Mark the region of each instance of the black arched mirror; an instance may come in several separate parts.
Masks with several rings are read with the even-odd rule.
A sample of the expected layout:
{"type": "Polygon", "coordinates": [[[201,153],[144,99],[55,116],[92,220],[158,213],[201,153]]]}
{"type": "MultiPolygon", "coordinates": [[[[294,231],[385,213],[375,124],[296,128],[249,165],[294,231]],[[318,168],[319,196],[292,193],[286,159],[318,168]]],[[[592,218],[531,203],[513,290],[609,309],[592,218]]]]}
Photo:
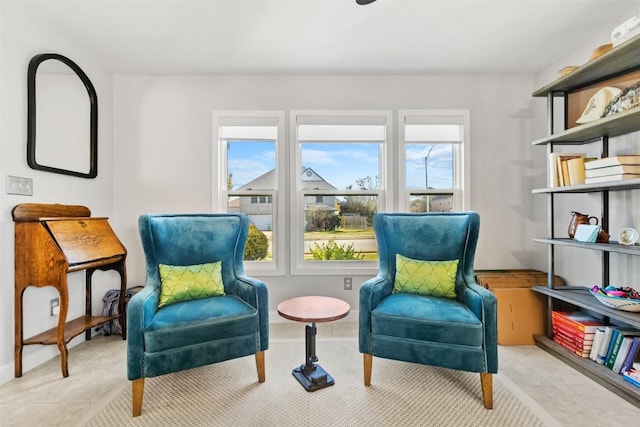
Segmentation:
{"type": "Polygon", "coordinates": [[[67,57],[52,53],[35,55],[29,63],[27,80],[28,96],[27,163],[32,169],[87,178],[95,178],[97,174],[97,121],[98,115],[97,96],[94,86],[79,66],[67,57]]]}

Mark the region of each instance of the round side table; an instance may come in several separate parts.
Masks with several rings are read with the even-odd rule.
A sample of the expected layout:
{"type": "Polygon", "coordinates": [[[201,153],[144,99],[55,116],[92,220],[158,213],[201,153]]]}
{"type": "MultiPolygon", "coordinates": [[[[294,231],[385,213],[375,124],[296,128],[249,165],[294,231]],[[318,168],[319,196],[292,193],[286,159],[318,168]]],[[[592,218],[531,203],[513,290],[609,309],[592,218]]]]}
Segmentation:
{"type": "Polygon", "coordinates": [[[291,373],[307,391],[311,392],[335,384],[334,378],[330,375],[317,363],[318,359],[316,353],[316,323],[333,321],[346,317],[350,310],[349,304],[342,300],[336,298],[319,296],[305,296],[285,300],[278,305],[277,310],[280,316],[290,320],[309,323],[305,328],[306,360],[304,364],[294,369],[291,373]]]}

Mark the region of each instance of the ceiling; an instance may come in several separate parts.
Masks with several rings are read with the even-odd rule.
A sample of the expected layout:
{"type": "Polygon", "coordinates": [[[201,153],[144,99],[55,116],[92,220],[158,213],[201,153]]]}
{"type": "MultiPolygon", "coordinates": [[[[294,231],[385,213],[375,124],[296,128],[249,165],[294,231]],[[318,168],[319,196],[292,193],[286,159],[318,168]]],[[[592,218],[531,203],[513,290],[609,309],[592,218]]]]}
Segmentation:
{"type": "Polygon", "coordinates": [[[2,0],[3,16],[9,11],[27,16],[30,20],[71,40],[82,48],[97,54],[101,65],[115,73],[130,74],[357,74],[460,73],[532,73],[558,61],[596,35],[602,35],[601,43],[607,43],[613,26],[640,12],[639,0],[379,0],[361,7],[354,0],[28,0],[2,0]]]}

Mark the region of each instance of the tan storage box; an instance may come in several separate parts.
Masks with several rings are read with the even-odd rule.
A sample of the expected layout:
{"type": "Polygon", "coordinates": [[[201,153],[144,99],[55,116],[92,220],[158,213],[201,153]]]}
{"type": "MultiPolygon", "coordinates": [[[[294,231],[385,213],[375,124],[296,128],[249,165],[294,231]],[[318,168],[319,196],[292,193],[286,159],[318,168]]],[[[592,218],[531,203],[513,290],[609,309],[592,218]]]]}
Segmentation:
{"type": "MultiPolygon", "coordinates": [[[[478,284],[492,291],[497,297],[498,315],[497,313],[498,345],[534,345],[533,335],[545,333],[547,308],[546,297],[532,290],[532,286],[545,286],[547,282],[547,273],[534,270],[487,270],[483,271],[476,271],[476,277],[478,284]]],[[[563,285],[564,281],[557,275],[554,279],[554,285],[563,285]]]]}

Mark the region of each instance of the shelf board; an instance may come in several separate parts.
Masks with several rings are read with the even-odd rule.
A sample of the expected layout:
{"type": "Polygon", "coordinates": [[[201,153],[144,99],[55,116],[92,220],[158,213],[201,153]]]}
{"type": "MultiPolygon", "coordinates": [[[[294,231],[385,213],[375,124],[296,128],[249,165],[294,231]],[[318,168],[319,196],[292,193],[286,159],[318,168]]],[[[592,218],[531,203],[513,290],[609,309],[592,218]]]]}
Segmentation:
{"type": "Polygon", "coordinates": [[[599,384],[613,392],[633,405],[640,407],[640,388],[633,385],[624,380],[621,375],[615,373],[606,367],[595,362],[588,358],[583,358],[579,357],[547,337],[543,335],[535,335],[534,338],[537,346],[548,352],[564,362],[595,381],[599,384]]]}
{"type": "Polygon", "coordinates": [[[571,286],[551,288],[543,286],[534,286],[533,290],[540,293],[571,304],[611,318],[617,319],[636,328],[640,328],[640,313],[629,312],[610,308],[600,303],[589,291],[586,287],[571,287],[571,286]]]}
{"type": "Polygon", "coordinates": [[[605,252],[611,252],[635,255],[640,255],[640,245],[623,245],[619,244],[615,241],[611,241],[608,243],[591,243],[575,241],[575,240],[567,238],[534,238],[533,241],[543,243],[564,246],[568,246],[585,249],[595,250],[605,252]]]}
{"type": "MultiPolygon", "coordinates": [[[[110,316],[89,316],[85,315],[69,321],[65,324],[64,341],[67,343],[77,336],[89,329],[96,327],[110,320],[116,319],[120,317],[120,315],[110,316]]],[[[24,340],[23,344],[26,345],[35,344],[50,345],[57,344],[57,328],[53,328],[24,340]]]]}
{"type": "Polygon", "coordinates": [[[533,194],[554,193],[585,193],[605,191],[615,191],[640,189],[640,178],[636,179],[624,180],[595,183],[566,186],[551,187],[531,190],[533,194]]]}
{"type": "Polygon", "coordinates": [[[588,62],[572,72],[533,92],[532,96],[537,97],[544,97],[551,93],[555,96],[563,96],[562,92],[567,92],[576,90],[606,79],[612,77],[640,68],[640,34],[620,44],[608,52],[596,59],[588,62]]]}
{"type": "Polygon", "coordinates": [[[612,137],[634,132],[640,130],[640,106],[635,108],[619,113],[591,122],[580,125],[539,139],[532,142],[532,145],[545,145],[551,143],[555,143],[565,145],[582,145],[597,140],[603,136],[612,137]]]}

